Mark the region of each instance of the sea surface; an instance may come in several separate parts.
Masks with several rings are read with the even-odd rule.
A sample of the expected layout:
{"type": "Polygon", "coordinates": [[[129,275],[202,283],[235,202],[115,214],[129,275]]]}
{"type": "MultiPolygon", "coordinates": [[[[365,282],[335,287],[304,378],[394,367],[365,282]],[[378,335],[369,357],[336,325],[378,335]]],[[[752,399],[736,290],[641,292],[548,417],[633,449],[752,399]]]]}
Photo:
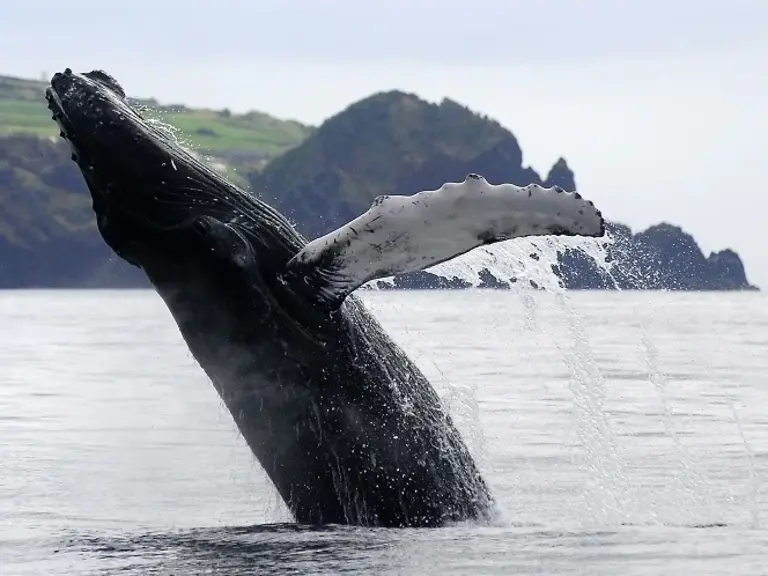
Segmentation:
{"type": "Polygon", "coordinates": [[[435,530],[294,526],[206,377],[192,359],[159,296],[146,291],[0,291],[0,572],[1,576],[97,574],[145,575],[246,574],[570,574],[643,575],[768,574],[768,296],[757,293],[560,293],[479,290],[448,292],[362,292],[362,297],[388,330],[423,369],[444,398],[487,477],[498,502],[498,518],[488,526],[466,523],[435,530]]]}

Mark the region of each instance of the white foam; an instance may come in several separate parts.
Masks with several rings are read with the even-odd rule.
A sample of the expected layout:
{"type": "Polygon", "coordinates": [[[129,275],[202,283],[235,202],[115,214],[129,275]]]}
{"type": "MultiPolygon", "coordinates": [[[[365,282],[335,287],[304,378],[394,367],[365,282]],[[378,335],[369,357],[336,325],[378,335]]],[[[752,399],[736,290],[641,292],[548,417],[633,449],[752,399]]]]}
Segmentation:
{"type": "MultiPolygon", "coordinates": [[[[426,269],[430,273],[450,280],[456,278],[465,281],[475,288],[482,283],[480,272],[487,269],[496,279],[506,282],[513,278],[512,288],[519,290],[542,289],[551,292],[561,292],[564,288],[561,278],[554,272],[553,267],[559,265],[559,254],[571,250],[579,252],[588,258],[594,260],[598,270],[610,278],[611,266],[608,256],[608,249],[613,246],[615,239],[608,234],[602,238],[591,238],[552,236],[537,238],[520,238],[477,248],[458,257],[426,269]]],[[[366,289],[380,289],[380,283],[390,287],[394,285],[394,277],[390,276],[364,284],[366,289]]]]}
{"type": "Polygon", "coordinates": [[[607,260],[607,248],[612,242],[612,238],[583,238],[551,236],[533,239],[529,238],[512,240],[479,248],[454,259],[429,268],[428,272],[450,279],[456,277],[477,287],[481,282],[479,273],[486,268],[495,278],[504,281],[515,279],[517,288],[540,288],[556,292],[562,288],[562,280],[553,272],[553,266],[559,265],[558,254],[570,250],[577,250],[594,259],[600,269],[607,272],[610,266],[607,260]]]}

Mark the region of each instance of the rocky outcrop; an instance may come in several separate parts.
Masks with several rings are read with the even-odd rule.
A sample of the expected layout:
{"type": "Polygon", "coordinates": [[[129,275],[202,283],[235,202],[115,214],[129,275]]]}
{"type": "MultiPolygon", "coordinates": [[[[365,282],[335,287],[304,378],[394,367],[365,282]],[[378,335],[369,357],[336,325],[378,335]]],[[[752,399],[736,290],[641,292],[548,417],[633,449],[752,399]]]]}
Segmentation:
{"type": "Polygon", "coordinates": [[[574,289],[691,290],[750,290],[757,289],[748,282],[743,264],[739,256],[730,249],[711,254],[706,257],[692,236],[676,226],[662,223],[635,234],[627,226],[616,224],[609,225],[608,232],[614,241],[607,250],[610,267],[607,272],[600,268],[592,258],[579,251],[569,251],[560,255],[558,272],[566,287],[574,289]]]}

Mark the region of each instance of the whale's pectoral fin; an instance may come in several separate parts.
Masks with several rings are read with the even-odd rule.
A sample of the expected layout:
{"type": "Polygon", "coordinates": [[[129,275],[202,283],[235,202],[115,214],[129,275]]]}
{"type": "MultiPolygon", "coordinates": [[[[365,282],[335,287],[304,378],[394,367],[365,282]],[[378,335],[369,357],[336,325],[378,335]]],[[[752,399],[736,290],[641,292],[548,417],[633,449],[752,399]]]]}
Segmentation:
{"type": "Polygon", "coordinates": [[[491,185],[481,176],[470,174],[462,183],[447,183],[437,190],[420,192],[412,196],[381,196],[376,198],[368,211],[341,228],[311,242],[288,263],[288,275],[310,281],[326,301],[340,303],[349,293],[370,280],[424,269],[463,254],[479,246],[524,236],[562,235],[601,237],[606,232],[603,217],[593,204],[574,192],[567,192],[558,187],[544,188],[534,184],[522,187],[511,184],[491,185]]]}

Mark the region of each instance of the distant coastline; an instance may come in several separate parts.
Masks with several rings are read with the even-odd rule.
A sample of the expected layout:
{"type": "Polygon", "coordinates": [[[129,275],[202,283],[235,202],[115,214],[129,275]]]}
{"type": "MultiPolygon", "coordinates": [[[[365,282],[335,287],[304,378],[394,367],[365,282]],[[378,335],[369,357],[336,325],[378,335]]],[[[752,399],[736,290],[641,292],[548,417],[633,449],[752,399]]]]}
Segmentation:
{"type": "MultiPolygon", "coordinates": [[[[228,111],[196,110],[182,106],[162,107],[152,100],[141,101],[154,115],[179,128],[194,150],[238,184],[248,188],[287,215],[307,238],[317,237],[339,226],[366,210],[375,196],[382,194],[405,194],[438,187],[445,181],[461,181],[468,172],[478,172],[494,183],[557,185],[569,190],[577,189],[575,176],[565,159],[559,159],[544,178],[523,163],[523,153],[514,135],[498,123],[448,99],[438,104],[428,103],[409,93],[395,91],[378,93],[353,104],[316,128],[254,112],[237,116],[228,111]]],[[[42,97],[45,83],[0,75],[0,289],[94,289],[149,288],[143,273],[114,257],[97,232],[87,189],[48,115],[42,97]]],[[[609,251],[613,269],[609,278],[583,252],[561,252],[555,271],[565,288],[577,290],[667,290],[700,291],[757,290],[749,282],[739,254],[729,249],[704,255],[694,238],[678,227],[664,222],[637,233],[615,222],[610,229],[616,240],[609,251]]],[[[397,277],[391,289],[464,289],[468,283],[424,272],[397,277]]],[[[481,288],[509,288],[517,279],[496,278],[485,270],[481,275],[481,288]]]]}

